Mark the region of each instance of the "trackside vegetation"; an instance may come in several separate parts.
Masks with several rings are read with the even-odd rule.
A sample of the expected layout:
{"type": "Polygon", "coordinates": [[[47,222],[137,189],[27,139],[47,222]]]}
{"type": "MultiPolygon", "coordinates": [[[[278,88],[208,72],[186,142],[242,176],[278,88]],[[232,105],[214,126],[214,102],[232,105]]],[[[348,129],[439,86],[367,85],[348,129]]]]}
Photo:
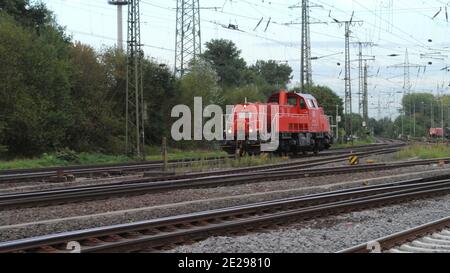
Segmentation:
{"type": "Polygon", "coordinates": [[[426,159],[443,158],[450,157],[450,147],[446,144],[432,144],[428,145],[412,145],[405,148],[397,153],[395,157],[398,159],[409,159],[413,158],[422,159],[426,159]]]}

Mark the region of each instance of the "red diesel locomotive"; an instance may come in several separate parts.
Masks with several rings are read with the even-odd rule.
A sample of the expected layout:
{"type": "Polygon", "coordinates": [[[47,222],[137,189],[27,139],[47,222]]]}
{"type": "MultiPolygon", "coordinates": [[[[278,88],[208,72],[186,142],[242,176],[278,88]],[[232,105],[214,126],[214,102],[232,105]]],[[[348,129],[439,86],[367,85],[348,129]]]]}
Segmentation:
{"type": "Polygon", "coordinates": [[[258,118],[265,118],[268,130],[270,133],[273,117],[278,118],[278,137],[279,143],[278,148],[273,152],[280,154],[294,154],[312,152],[317,153],[323,150],[329,149],[333,142],[333,138],[328,117],[324,113],[323,108],[319,107],[317,100],[311,95],[283,91],[274,94],[269,98],[267,103],[247,103],[234,106],[232,115],[227,117],[229,122],[235,125],[225,129],[225,133],[228,134],[228,139],[223,142],[222,149],[230,154],[238,153],[242,154],[247,153],[251,155],[261,153],[261,144],[271,141],[270,140],[264,141],[260,139],[260,122],[258,118]],[[271,112],[272,106],[278,106],[278,113],[273,115],[271,112]],[[229,121],[232,116],[234,121],[229,121]],[[241,137],[237,138],[240,131],[241,137]],[[234,137],[230,140],[230,135],[234,137]],[[258,136],[255,138],[250,136],[258,136]]]}

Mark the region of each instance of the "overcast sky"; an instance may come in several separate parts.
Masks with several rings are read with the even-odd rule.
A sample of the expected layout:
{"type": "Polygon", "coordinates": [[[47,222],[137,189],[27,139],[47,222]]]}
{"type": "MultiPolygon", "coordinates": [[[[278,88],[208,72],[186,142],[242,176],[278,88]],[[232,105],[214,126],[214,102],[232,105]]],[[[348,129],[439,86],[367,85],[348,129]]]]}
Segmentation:
{"type": "MultiPolygon", "coordinates": [[[[449,1],[439,0],[310,0],[311,10],[311,21],[319,24],[311,24],[312,56],[319,57],[336,54],[313,61],[313,79],[315,83],[329,86],[341,96],[344,96],[344,54],[344,27],[339,24],[328,24],[334,20],[330,16],[339,20],[349,20],[354,10],[354,20],[363,21],[352,26],[352,42],[373,42],[376,46],[364,48],[364,55],[375,56],[376,61],[369,61],[369,76],[370,112],[371,117],[396,116],[404,80],[404,69],[390,67],[405,62],[405,49],[408,48],[410,63],[420,65],[427,68],[411,68],[410,72],[413,91],[437,93],[438,85],[442,92],[448,93],[450,81],[449,72],[441,69],[448,65],[450,50],[449,32],[450,26],[447,20],[446,7],[449,1]],[[399,56],[390,57],[393,53],[399,56]]],[[[201,9],[202,42],[218,38],[231,39],[242,51],[242,55],[249,65],[259,59],[288,61],[294,71],[292,84],[298,83],[300,66],[300,31],[301,9],[291,7],[299,4],[300,0],[200,0],[201,7],[217,7],[217,9],[201,9]],[[241,31],[228,30],[220,25],[236,24],[241,31]],[[254,31],[255,27],[262,17],[264,22],[254,31]],[[265,31],[269,17],[271,22],[265,31]]],[[[116,7],[108,5],[106,0],[42,0],[55,14],[58,22],[67,28],[67,32],[72,35],[74,40],[89,44],[98,49],[116,44],[116,7]]],[[[158,61],[172,66],[174,62],[175,24],[175,14],[176,0],[141,0],[141,32],[145,53],[158,61]]],[[[358,61],[353,61],[352,65],[353,111],[358,112],[358,61]]],[[[352,60],[357,60],[357,46],[351,45],[352,60]]],[[[124,14],[124,33],[126,38],[126,8],[124,14]]]]}

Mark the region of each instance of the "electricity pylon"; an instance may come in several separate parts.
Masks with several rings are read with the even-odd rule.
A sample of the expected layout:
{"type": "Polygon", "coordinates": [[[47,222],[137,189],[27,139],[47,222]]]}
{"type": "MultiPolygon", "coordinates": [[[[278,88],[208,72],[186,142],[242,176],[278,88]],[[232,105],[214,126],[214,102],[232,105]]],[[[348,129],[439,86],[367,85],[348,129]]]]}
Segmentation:
{"type": "MultiPolygon", "coordinates": [[[[427,66],[416,64],[411,64],[409,61],[409,57],[408,50],[406,47],[405,54],[405,59],[403,63],[395,65],[389,66],[387,67],[390,68],[403,68],[404,70],[404,76],[403,93],[404,98],[405,96],[406,95],[410,95],[411,93],[412,86],[410,78],[410,68],[424,68],[427,66]]],[[[412,110],[411,103],[411,98],[410,100],[410,112],[409,110],[410,118],[410,122],[412,122],[413,118],[413,114],[415,117],[415,112],[414,115],[412,110]]],[[[410,125],[410,135],[412,135],[412,130],[410,125]]],[[[406,111],[403,111],[405,115],[406,115],[406,111]]]]}
{"type": "Polygon", "coordinates": [[[330,23],[333,23],[341,25],[344,24],[345,26],[345,86],[345,105],[344,109],[345,113],[345,129],[347,136],[351,137],[352,142],[353,140],[353,127],[352,112],[353,114],[352,107],[352,96],[351,75],[351,71],[350,48],[350,40],[351,32],[350,28],[353,23],[363,23],[363,21],[357,21],[353,20],[353,13],[350,20],[346,21],[341,21],[331,17],[331,15],[328,16],[335,21],[330,23]]]}
{"type": "Polygon", "coordinates": [[[130,0],[128,7],[128,24],[127,55],[127,71],[126,102],[126,153],[132,156],[145,158],[144,147],[144,127],[145,111],[143,94],[142,61],[144,55],[142,50],[140,30],[140,10],[139,6],[140,0],[130,0]]]}
{"type": "Polygon", "coordinates": [[[200,17],[200,11],[199,0],[177,0],[176,15],[176,30],[175,53],[175,75],[179,76],[183,76],[187,70],[192,60],[195,60],[201,53],[201,40],[200,17]]]}
{"type": "Polygon", "coordinates": [[[301,72],[301,89],[303,93],[305,86],[310,86],[312,82],[311,52],[310,28],[309,11],[309,0],[302,0],[302,24],[301,47],[301,68],[300,66],[301,72]]]}
{"type": "Polygon", "coordinates": [[[364,116],[364,85],[365,81],[364,74],[364,68],[365,70],[364,62],[368,60],[374,60],[374,58],[372,55],[370,59],[364,59],[365,55],[363,55],[363,47],[370,47],[374,45],[374,43],[370,42],[354,42],[356,43],[352,43],[357,45],[359,50],[358,56],[358,60],[359,66],[358,64],[359,72],[359,93],[358,91],[359,106],[358,113],[362,116],[364,116]]]}

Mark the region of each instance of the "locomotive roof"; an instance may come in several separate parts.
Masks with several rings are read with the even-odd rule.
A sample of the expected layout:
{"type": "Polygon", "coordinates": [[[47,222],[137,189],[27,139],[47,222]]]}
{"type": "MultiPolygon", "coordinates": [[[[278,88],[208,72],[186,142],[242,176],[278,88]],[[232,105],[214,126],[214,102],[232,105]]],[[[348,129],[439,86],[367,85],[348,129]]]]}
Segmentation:
{"type": "Polygon", "coordinates": [[[274,97],[275,96],[279,96],[283,93],[288,94],[286,95],[293,94],[294,94],[304,99],[309,100],[316,100],[316,99],[313,95],[304,93],[290,92],[282,91],[278,93],[274,93],[270,98],[274,97]]]}
{"type": "Polygon", "coordinates": [[[298,93],[294,93],[301,97],[302,97],[306,99],[314,99],[316,98],[312,95],[310,94],[298,93]]]}

